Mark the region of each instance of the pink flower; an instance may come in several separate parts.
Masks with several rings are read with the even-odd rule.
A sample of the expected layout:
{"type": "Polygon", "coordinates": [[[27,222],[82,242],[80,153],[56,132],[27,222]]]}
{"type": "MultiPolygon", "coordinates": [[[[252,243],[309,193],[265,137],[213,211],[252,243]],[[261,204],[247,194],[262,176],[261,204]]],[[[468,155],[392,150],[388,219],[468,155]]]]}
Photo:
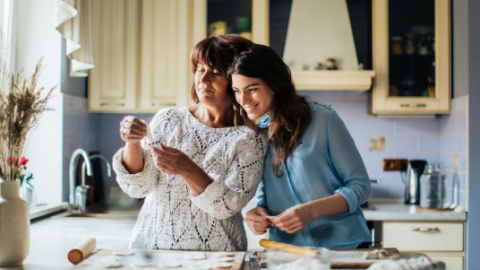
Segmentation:
{"type": "Polygon", "coordinates": [[[15,157],[8,157],[7,160],[7,165],[10,166],[17,166],[17,160],[19,160],[15,157]]]}
{"type": "Polygon", "coordinates": [[[20,161],[19,162],[19,166],[25,166],[29,160],[27,159],[23,156],[22,156],[20,161]]]}

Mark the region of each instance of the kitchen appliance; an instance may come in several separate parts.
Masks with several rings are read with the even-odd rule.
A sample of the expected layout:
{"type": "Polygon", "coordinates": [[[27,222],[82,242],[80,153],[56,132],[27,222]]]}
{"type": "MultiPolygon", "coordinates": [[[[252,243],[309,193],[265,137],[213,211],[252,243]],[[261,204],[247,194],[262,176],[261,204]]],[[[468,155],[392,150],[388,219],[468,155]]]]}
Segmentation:
{"type": "Polygon", "coordinates": [[[447,181],[443,166],[439,165],[426,165],[423,173],[420,178],[420,207],[428,209],[445,209],[449,207],[450,203],[447,198],[447,181]]]}
{"type": "MultiPolygon", "coordinates": [[[[420,177],[424,171],[425,165],[427,165],[427,160],[410,160],[407,165],[406,176],[404,181],[405,185],[405,194],[404,198],[405,200],[405,204],[419,204],[420,200],[420,183],[419,181],[420,177]]],[[[402,181],[403,179],[403,173],[402,175],[402,181]]]]}

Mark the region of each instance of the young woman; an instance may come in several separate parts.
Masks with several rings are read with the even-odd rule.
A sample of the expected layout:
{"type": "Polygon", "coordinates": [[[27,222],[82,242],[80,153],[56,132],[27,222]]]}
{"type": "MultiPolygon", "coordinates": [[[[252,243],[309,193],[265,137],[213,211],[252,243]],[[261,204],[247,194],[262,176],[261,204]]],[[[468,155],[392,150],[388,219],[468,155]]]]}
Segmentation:
{"type": "Polygon", "coordinates": [[[192,71],[195,80],[190,93],[197,104],[190,107],[161,109],[155,116],[150,125],[154,142],[144,138],[147,134],[147,125],[133,116],[126,117],[120,124],[120,137],[127,144],[114,155],[113,166],[117,176],[117,181],[124,192],[133,197],[146,199],[140,213],[135,226],[129,248],[142,249],[210,250],[234,251],[247,249],[246,234],[243,225],[243,218],[240,212],[254,195],[260,181],[267,144],[264,135],[244,127],[236,128],[233,119],[232,99],[226,93],[231,87],[225,76],[226,70],[233,60],[234,55],[251,42],[246,39],[232,35],[223,35],[206,39],[197,44],[192,51],[191,58],[192,71]]]}
{"type": "Polygon", "coordinates": [[[294,86],[289,68],[272,48],[261,45],[253,45],[237,56],[227,74],[232,83],[232,96],[235,100],[236,113],[235,117],[253,130],[267,129],[267,138],[269,142],[261,183],[257,192],[259,201],[258,206],[247,213],[246,222],[254,234],[263,234],[270,227],[270,239],[282,242],[303,246],[319,246],[339,249],[356,248],[359,244],[368,242],[370,237],[360,205],[369,198],[371,190],[368,176],[361,157],[344,123],[331,107],[317,102],[312,102],[298,94],[294,86]],[[265,114],[269,116],[257,125],[253,122],[265,114]],[[270,223],[266,216],[277,216],[270,223]]]}

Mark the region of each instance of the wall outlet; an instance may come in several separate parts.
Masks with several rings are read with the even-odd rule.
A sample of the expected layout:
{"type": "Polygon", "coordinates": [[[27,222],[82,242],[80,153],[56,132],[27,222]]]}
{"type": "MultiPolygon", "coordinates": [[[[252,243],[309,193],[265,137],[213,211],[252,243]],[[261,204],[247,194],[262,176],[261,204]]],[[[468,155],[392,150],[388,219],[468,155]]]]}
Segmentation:
{"type": "Polygon", "coordinates": [[[392,158],[385,158],[383,161],[383,171],[397,171],[406,170],[408,162],[408,159],[392,158]]]}

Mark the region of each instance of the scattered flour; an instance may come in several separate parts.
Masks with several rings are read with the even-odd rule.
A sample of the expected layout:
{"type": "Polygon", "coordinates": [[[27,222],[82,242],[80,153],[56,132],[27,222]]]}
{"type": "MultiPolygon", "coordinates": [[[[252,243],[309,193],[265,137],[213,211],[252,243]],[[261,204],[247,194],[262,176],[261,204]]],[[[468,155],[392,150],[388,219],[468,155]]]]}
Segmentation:
{"type": "Polygon", "coordinates": [[[328,265],[322,264],[319,260],[315,259],[307,258],[303,258],[284,264],[282,264],[276,267],[275,270],[328,270],[330,269],[328,265]]]}

